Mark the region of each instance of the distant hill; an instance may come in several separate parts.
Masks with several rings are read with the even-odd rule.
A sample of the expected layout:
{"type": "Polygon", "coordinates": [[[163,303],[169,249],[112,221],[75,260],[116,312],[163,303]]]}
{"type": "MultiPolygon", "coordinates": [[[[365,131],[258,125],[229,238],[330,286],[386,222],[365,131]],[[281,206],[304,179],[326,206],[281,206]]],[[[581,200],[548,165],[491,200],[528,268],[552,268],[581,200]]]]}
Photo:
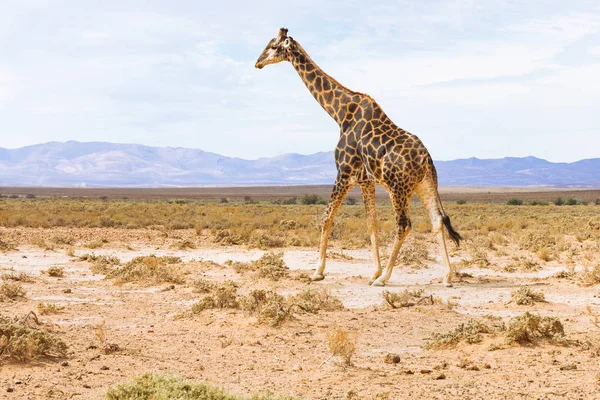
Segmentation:
{"type": "MultiPolygon", "coordinates": [[[[228,157],[198,149],[143,146],[145,145],[70,141],[65,143],[52,142],[15,149],[0,148],[0,186],[64,186],[156,187],[326,184],[334,182],[336,172],[332,152],[322,152],[310,155],[290,154],[252,160],[228,157]]],[[[600,187],[600,158],[583,160],[571,163],[554,163],[534,157],[517,158],[508,157],[500,159],[480,159],[474,158],[435,162],[438,172],[440,185],[469,186],[549,186],[572,187],[600,187]]]]}

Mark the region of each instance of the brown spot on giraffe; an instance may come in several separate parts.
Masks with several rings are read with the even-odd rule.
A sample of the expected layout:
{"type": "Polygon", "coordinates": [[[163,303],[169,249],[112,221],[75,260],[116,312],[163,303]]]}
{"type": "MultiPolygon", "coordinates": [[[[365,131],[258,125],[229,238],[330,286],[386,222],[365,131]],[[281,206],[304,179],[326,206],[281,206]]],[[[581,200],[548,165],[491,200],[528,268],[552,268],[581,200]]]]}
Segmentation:
{"type": "Polygon", "coordinates": [[[390,279],[401,245],[412,228],[408,212],[411,197],[415,192],[429,212],[434,232],[439,234],[440,251],[446,268],[443,284],[450,285],[454,274],[448,255],[444,236],[446,232],[458,246],[461,237],[451,226],[449,217],[445,214],[438,192],[437,174],[431,156],[418,137],[396,126],[388,117],[374,99],[365,94],[352,91],[341,84],[318,67],[298,42],[288,35],[288,29],[282,28],[276,38],[271,39],[255,64],[260,70],[266,65],[287,61],[291,63],[312,95],[322,107],[340,126],[340,137],[334,153],[338,174],[323,220],[320,242],[320,260],[312,280],[320,280],[324,278],[327,244],[334,216],[347,193],[356,184],[360,185],[367,213],[373,256],[376,267],[372,280],[373,285],[382,286],[390,279]],[[381,266],[379,254],[375,208],[375,184],[383,185],[389,193],[396,216],[396,234],[389,260],[384,274],[381,266]]]}

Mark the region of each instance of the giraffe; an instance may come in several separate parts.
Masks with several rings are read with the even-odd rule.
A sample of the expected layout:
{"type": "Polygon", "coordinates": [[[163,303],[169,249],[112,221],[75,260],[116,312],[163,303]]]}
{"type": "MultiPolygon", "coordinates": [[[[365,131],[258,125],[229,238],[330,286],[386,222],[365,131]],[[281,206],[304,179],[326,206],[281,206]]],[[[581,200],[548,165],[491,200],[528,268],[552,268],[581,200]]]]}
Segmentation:
{"type": "Polygon", "coordinates": [[[401,245],[412,228],[408,213],[410,200],[415,192],[429,213],[433,232],[438,235],[440,249],[445,269],[443,284],[451,287],[454,273],[448,257],[444,229],[457,246],[462,238],[451,226],[450,219],[444,210],[439,196],[437,174],[430,154],[418,137],[396,126],[384,112],[377,102],[368,95],[350,90],[328,75],[313,61],[299,43],[289,36],[287,29],[281,28],[277,36],[270,40],[254,66],[260,70],[266,65],[287,61],[291,63],[312,95],[326,112],[336,121],[340,128],[340,137],[334,153],[338,174],[322,222],[319,251],[319,262],[311,280],[318,281],[324,279],[327,245],[334,216],[349,190],[359,184],[364,201],[373,256],[376,269],[370,282],[373,286],[384,286],[390,279],[401,245]],[[391,253],[384,273],[380,261],[375,204],[375,184],[381,185],[388,191],[396,217],[396,232],[391,253]]]}

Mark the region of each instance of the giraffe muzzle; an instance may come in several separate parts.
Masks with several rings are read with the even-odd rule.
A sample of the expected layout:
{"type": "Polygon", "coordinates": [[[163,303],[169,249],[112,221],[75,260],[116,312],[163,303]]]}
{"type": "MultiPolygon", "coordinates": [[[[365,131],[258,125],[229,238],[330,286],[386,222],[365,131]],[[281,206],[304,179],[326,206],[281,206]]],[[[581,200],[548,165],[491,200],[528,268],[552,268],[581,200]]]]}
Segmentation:
{"type": "Polygon", "coordinates": [[[255,67],[255,68],[260,69],[262,69],[264,66],[264,64],[260,62],[256,62],[255,67]]]}

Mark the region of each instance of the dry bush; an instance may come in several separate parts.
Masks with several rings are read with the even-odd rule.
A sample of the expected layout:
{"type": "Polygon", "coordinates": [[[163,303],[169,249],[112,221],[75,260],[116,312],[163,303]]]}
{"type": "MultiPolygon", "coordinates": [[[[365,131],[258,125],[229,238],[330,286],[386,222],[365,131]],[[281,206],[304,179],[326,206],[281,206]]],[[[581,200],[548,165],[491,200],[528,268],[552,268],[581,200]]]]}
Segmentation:
{"type": "Polygon", "coordinates": [[[95,239],[93,240],[88,242],[84,244],[82,246],[90,249],[94,249],[101,248],[104,244],[108,243],[108,240],[106,239],[95,239]]]}
{"type": "Polygon", "coordinates": [[[537,256],[542,260],[546,262],[550,261],[554,259],[554,256],[551,250],[547,247],[544,247],[539,249],[536,253],[537,256]]]}
{"type": "Polygon", "coordinates": [[[294,400],[290,397],[281,397],[270,394],[256,395],[247,398],[228,393],[221,389],[205,383],[197,383],[173,375],[167,374],[147,373],[128,382],[121,383],[108,389],[106,396],[106,400],[140,400],[144,399],[161,400],[170,400],[174,399],[183,400],[294,400]]]}
{"type": "Polygon", "coordinates": [[[513,257],[512,262],[505,266],[504,269],[507,272],[513,272],[518,271],[529,272],[536,271],[541,269],[539,263],[531,259],[524,257],[513,257]]]}
{"type": "Polygon", "coordinates": [[[197,314],[207,309],[223,309],[227,308],[232,309],[236,309],[240,308],[240,303],[237,292],[237,287],[235,283],[231,281],[225,281],[224,283],[214,289],[212,294],[206,296],[193,305],[190,310],[192,314],[197,314]]]}
{"type": "Polygon", "coordinates": [[[554,342],[561,343],[565,343],[564,327],[558,318],[554,317],[542,317],[538,315],[525,312],[523,315],[514,317],[509,320],[505,336],[505,341],[507,344],[514,343],[532,343],[538,339],[545,338],[549,339],[554,342]]]}
{"type": "Polygon", "coordinates": [[[120,259],[114,256],[105,256],[103,255],[97,256],[94,254],[87,254],[87,253],[79,257],[79,261],[87,261],[93,264],[89,269],[95,274],[108,274],[112,271],[113,267],[121,264],[120,259]]]}
{"type": "Polygon", "coordinates": [[[52,237],[49,240],[53,243],[59,245],[72,245],[76,242],[74,238],[70,236],[61,235],[57,235],[52,237]]]}
{"type": "Polygon", "coordinates": [[[196,293],[208,293],[212,291],[215,287],[215,284],[205,279],[196,279],[192,284],[193,291],[196,293]]]}
{"type": "Polygon", "coordinates": [[[16,250],[16,246],[10,242],[6,241],[1,238],[0,239],[0,251],[4,252],[14,250],[16,250]]]}
{"type": "Polygon", "coordinates": [[[57,314],[61,312],[64,308],[64,307],[49,303],[40,302],[37,306],[38,313],[41,315],[46,315],[57,314]]]}
{"type": "Polygon", "coordinates": [[[344,330],[341,328],[334,328],[328,332],[326,337],[329,350],[333,356],[340,357],[344,365],[351,366],[352,362],[351,360],[357,349],[357,336],[356,332],[351,332],[344,330]]]}
{"type": "Polygon", "coordinates": [[[98,324],[94,327],[95,337],[99,344],[99,346],[105,354],[111,354],[120,351],[121,349],[119,345],[115,343],[109,343],[108,338],[105,321],[101,321],[103,322],[98,324]]]}
{"type": "Polygon", "coordinates": [[[248,246],[253,247],[264,249],[275,247],[285,247],[285,236],[278,233],[272,233],[267,230],[258,229],[253,231],[250,235],[248,241],[248,246]]]}
{"type": "Polygon", "coordinates": [[[186,282],[179,264],[183,261],[178,257],[149,255],[151,256],[139,256],[134,258],[123,266],[114,267],[105,277],[109,279],[114,279],[116,284],[130,283],[141,283],[150,284],[169,283],[180,284],[186,282]]]}
{"type": "Polygon", "coordinates": [[[0,316],[0,357],[10,358],[22,361],[40,358],[43,356],[55,356],[62,357],[66,355],[67,345],[59,338],[53,334],[43,330],[37,329],[32,325],[40,325],[34,313],[29,313],[25,318],[19,319],[18,318],[12,319],[0,316]]]}
{"type": "Polygon", "coordinates": [[[292,304],[284,297],[273,291],[257,290],[253,290],[247,297],[243,299],[243,305],[244,309],[257,315],[259,322],[268,324],[273,327],[279,326],[292,317],[294,304],[292,304]]]}
{"type": "Polygon", "coordinates": [[[399,293],[390,292],[385,289],[381,294],[384,300],[384,304],[394,309],[402,307],[409,307],[421,304],[430,304],[432,305],[440,301],[431,295],[427,296],[423,296],[424,290],[422,289],[417,289],[410,291],[406,288],[403,292],[399,293]]]}
{"type": "Polygon", "coordinates": [[[3,282],[0,286],[0,301],[15,300],[25,298],[26,294],[25,290],[22,286],[20,282],[3,282]]]}
{"type": "Polygon", "coordinates": [[[311,313],[316,313],[319,311],[336,311],[344,309],[344,305],[340,299],[332,295],[329,290],[323,288],[319,289],[306,289],[294,296],[291,301],[302,310],[311,313]]]}
{"type": "Polygon", "coordinates": [[[597,265],[591,269],[586,267],[578,276],[578,283],[582,286],[591,286],[600,283],[600,265],[597,265]]]}
{"type": "Polygon", "coordinates": [[[438,349],[451,348],[456,346],[461,342],[472,344],[481,342],[483,338],[482,334],[495,334],[504,331],[505,325],[496,319],[488,318],[491,322],[487,323],[481,320],[471,318],[465,323],[461,324],[453,330],[446,333],[439,333],[433,334],[429,342],[422,346],[426,349],[438,349]]]}
{"type": "Polygon", "coordinates": [[[327,257],[328,259],[347,260],[354,260],[354,257],[350,256],[350,255],[343,252],[344,251],[337,252],[333,251],[331,251],[327,253],[327,257]]]}
{"type": "Polygon", "coordinates": [[[45,250],[54,250],[54,245],[47,242],[42,238],[40,237],[35,237],[30,240],[31,245],[41,248],[45,250]]]}
{"type": "Polygon", "coordinates": [[[62,267],[57,266],[53,266],[44,271],[41,271],[42,274],[45,274],[51,277],[56,277],[60,278],[64,277],[64,268],[62,267]]]}
{"type": "Polygon", "coordinates": [[[427,261],[431,261],[432,259],[429,253],[428,247],[426,241],[420,240],[415,236],[401,247],[397,262],[400,265],[405,265],[414,268],[427,268],[427,261]]]}
{"type": "Polygon", "coordinates": [[[194,242],[186,239],[187,240],[181,240],[177,242],[170,245],[170,248],[174,248],[180,250],[196,249],[196,246],[194,242]]]}
{"type": "Polygon", "coordinates": [[[271,252],[266,252],[257,260],[249,262],[238,262],[229,260],[225,262],[225,265],[232,266],[237,273],[244,273],[250,271],[256,271],[256,277],[264,278],[275,281],[289,276],[289,269],[283,259],[283,252],[277,252],[269,251],[271,252]]]}
{"type": "Polygon", "coordinates": [[[243,244],[248,240],[240,235],[240,234],[233,232],[229,229],[218,229],[213,231],[213,241],[220,244],[224,246],[239,245],[243,244]]]}
{"type": "Polygon", "coordinates": [[[27,283],[32,283],[36,280],[35,279],[31,274],[24,272],[20,272],[11,271],[7,272],[4,272],[0,277],[1,278],[5,281],[12,280],[10,281],[15,281],[27,283]]]}
{"type": "Polygon", "coordinates": [[[532,305],[536,302],[546,302],[545,297],[543,292],[541,291],[536,292],[529,287],[524,286],[512,292],[511,295],[512,300],[518,305],[532,305]]]}
{"type": "Polygon", "coordinates": [[[283,259],[283,252],[266,252],[259,259],[254,262],[254,264],[257,270],[257,277],[265,278],[276,281],[289,275],[289,269],[283,259]]]}

